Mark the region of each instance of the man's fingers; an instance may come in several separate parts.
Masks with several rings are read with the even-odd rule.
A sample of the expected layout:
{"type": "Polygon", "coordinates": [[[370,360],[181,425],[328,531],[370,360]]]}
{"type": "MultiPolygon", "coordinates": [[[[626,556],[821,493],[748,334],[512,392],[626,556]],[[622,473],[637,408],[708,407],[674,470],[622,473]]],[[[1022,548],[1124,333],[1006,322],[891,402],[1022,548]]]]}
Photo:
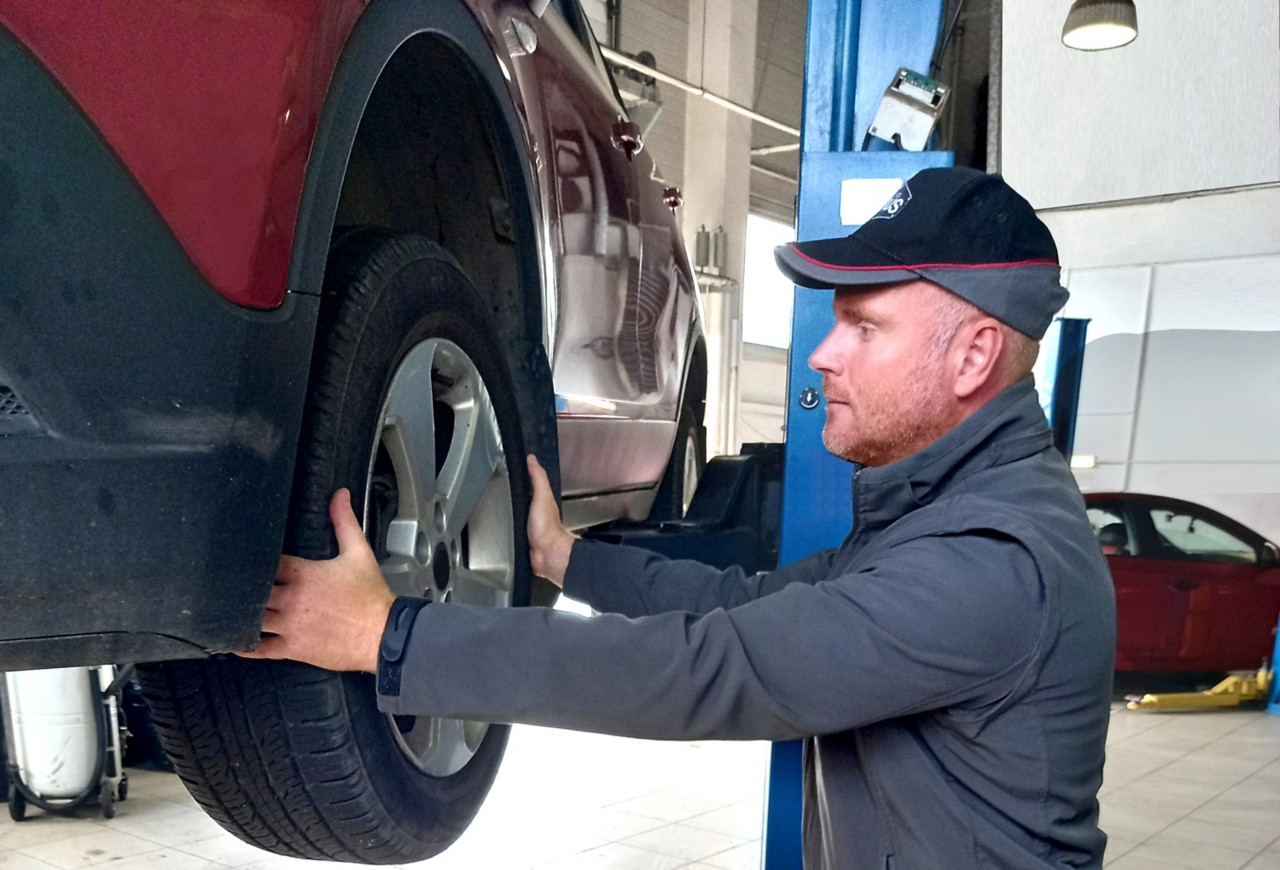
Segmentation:
{"type": "Polygon", "coordinates": [[[351,504],[350,491],[344,487],[334,493],[330,505],[330,516],[338,543],[340,555],[367,548],[367,542],[358,520],[355,516],[351,504]]]}

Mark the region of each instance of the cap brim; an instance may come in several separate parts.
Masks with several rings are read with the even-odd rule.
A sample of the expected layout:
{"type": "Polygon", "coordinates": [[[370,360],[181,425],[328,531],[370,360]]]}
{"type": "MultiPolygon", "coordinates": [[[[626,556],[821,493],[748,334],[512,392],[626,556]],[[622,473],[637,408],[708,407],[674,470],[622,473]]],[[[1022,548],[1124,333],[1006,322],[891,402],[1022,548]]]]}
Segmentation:
{"type": "Polygon", "coordinates": [[[852,236],[785,244],[775,248],[775,260],[781,272],[798,286],[814,289],[831,289],[841,286],[884,284],[915,280],[922,277],[920,273],[894,261],[856,237],[852,236]]]}

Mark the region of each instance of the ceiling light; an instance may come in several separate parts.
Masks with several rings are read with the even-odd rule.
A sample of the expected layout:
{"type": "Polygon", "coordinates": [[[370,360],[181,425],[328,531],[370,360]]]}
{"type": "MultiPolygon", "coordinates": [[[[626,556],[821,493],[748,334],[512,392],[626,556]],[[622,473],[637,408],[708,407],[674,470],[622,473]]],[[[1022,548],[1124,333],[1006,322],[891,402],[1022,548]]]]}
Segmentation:
{"type": "Polygon", "coordinates": [[[1123,46],[1133,41],[1137,35],[1136,9],[1132,0],[1075,0],[1067,16],[1062,33],[1062,42],[1070,48],[1088,51],[1104,50],[1123,46]]]}

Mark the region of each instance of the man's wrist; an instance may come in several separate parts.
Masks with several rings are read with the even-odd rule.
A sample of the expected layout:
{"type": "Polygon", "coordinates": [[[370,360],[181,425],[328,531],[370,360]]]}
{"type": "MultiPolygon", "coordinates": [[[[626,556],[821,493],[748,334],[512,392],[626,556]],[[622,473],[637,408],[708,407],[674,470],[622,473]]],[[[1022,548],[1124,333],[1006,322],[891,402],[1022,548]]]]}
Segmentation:
{"type": "Polygon", "coordinates": [[[420,610],[430,603],[429,599],[406,596],[400,596],[393,601],[388,614],[379,645],[377,665],[377,692],[383,695],[398,695],[400,691],[401,669],[412,629],[420,610]]]}

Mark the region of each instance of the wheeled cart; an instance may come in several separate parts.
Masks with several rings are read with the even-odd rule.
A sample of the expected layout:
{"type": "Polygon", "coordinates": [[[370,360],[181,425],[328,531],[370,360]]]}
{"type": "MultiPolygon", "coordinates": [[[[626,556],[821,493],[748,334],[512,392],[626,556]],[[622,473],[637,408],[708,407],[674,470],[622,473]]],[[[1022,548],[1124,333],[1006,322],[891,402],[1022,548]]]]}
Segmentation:
{"type": "Polygon", "coordinates": [[[7,754],[7,794],[11,818],[22,822],[30,805],[49,812],[68,813],[96,798],[106,819],[115,816],[115,802],[127,797],[127,779],[123,771],[123,731],[119,704],[120,690],[133,668],[117,669],[113,664],[89,668],[68,668],[5,673],[0,699],[3,708],[7,754]]]}

